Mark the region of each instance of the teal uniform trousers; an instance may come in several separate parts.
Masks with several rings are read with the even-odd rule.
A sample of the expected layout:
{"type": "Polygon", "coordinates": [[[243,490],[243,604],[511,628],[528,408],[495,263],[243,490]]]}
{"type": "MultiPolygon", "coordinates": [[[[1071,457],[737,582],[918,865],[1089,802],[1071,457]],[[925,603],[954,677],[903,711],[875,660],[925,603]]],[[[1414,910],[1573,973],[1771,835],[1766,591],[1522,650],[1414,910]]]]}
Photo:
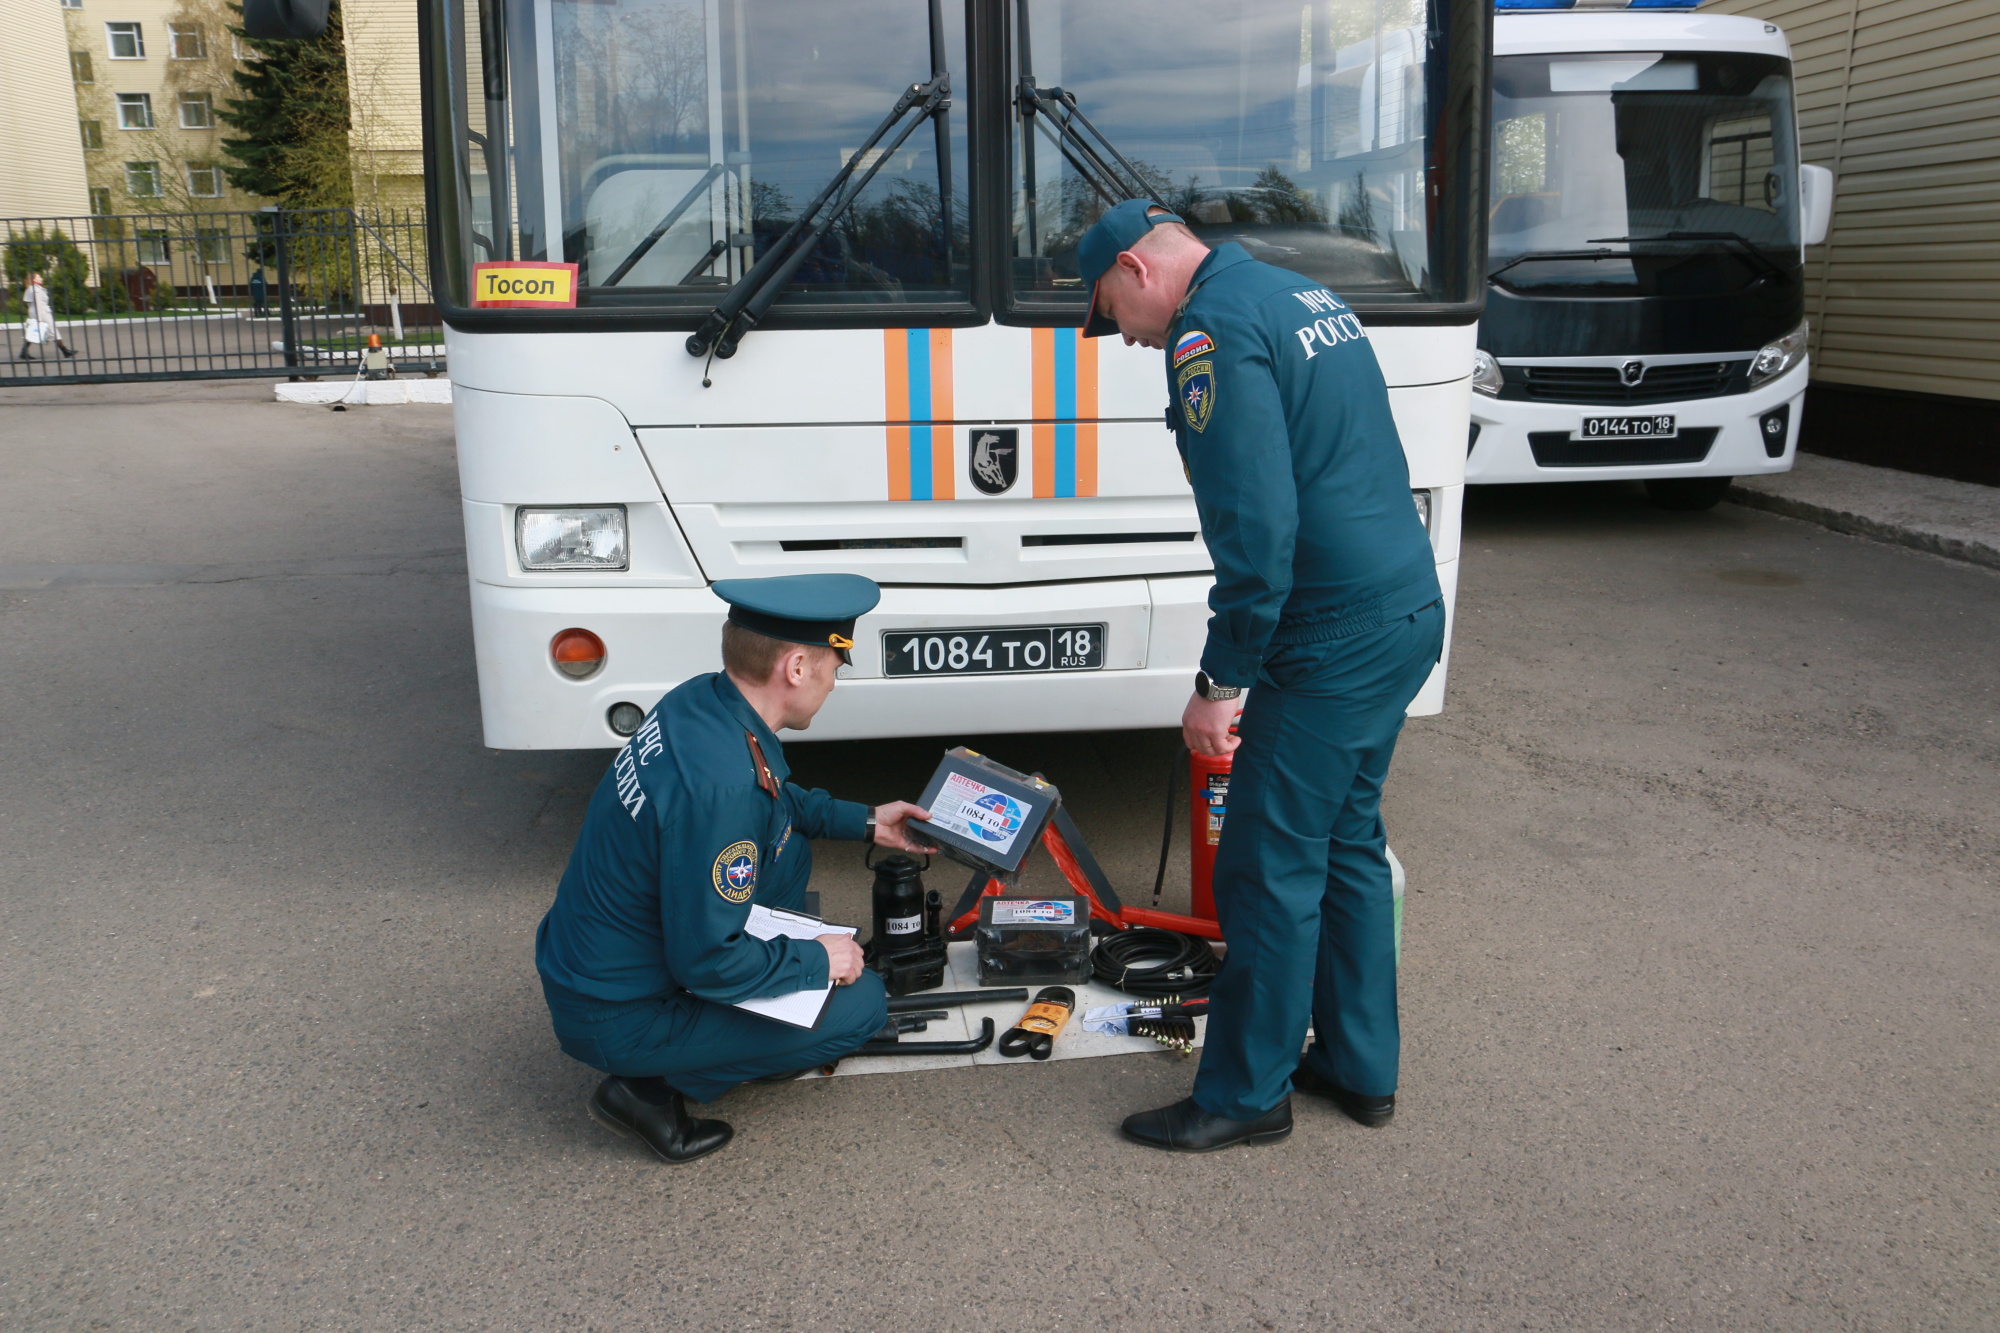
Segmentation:
{"type": "Polygon", "coordinates": [[[1352,1092],[1378,1097],[1395,1092],[1400,1051],[1392,887],[1379,801],[1405,711],[1440,657],[1444,622],[1442,606],[1437,603],[1351,637],[1279,649],[1246,699],[1213,888],[1228,953],[1215,987],[1193,1097],[1204,1110],[1235,1119],[1252,1119],[1285,1098],[1310,1019],[1317,1038],[1307,1057],[1318,1072],[1352,1092]]]}

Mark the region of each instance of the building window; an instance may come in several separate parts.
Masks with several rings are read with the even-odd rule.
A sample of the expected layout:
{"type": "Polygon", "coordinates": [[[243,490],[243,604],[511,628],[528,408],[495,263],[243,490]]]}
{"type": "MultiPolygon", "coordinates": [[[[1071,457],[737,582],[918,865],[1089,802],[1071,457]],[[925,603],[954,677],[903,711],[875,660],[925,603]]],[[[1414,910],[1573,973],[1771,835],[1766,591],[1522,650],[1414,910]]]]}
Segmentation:
{"type": "Polygon", "coordinates": [[[137,60],[145,58],[142,23],[136,22],[107,22],[106,27],[110,58],[117,60],[137,60]]]}
{"type": "Polygon", "coordinates": [[[103,142],[101,122],[96,120],[79,120],[82,147],[86,150],[98,150],[103,148],[103,142]]]}
{"type": "Polygon", "coordinates": [[[143,264],[165,264],[170,262],[169,233],[163,229],[140,229],[136,231],[138,261],[143,264]]]}
{"type": "Polygon", "coordinates": [[[147,161],[143,162],[127,162],[125,168],[127,189],[129,194],[137,198],[156,198],[162,194],[158,162],[147,161]]]}
{"type": "Polygon", "coordinates": [[[71,52],[71,60],[73,80],[77,85],[90,85],[94,83],[94,77],[91,57],[88,51],[77,50],[71,52]]]}
{"type": "Polygon", "coordinates": [[[203,36],[201,24],[167,24],[166,29],[166,47],[175,60],[208,60],[208,36],[203,36]]]}
{"type": "Polygon", "coordinates": [[[207,54],[204,31],[198,24],[168,23],[171,58],[178,60],[201,60],[207,58],[207,54]]]}
{"type": "Polygon", "coordinates": [[[179,125],[186,129],[213,129],[214,123],[211,95],[206,93],[182,93],[179,102],[179,125]]]}
{"type": "Polygon", "coordinates": [[[196,247],[200,262],[210,265],[228,264],[229,260],[229,250],[230,234],[226,228],[198,228],[196,234],[196,247]]]}
{"type": "Polygon", "coordinates": [[[69,9],[83,9],[82,0],[61,0],[60,8],[69,9]]]}
{"type": "Polygon", "coordinates": [[[223,177],[219,167],[206,163],[195,163],[186,168],[190,195],[199,198],[219,198],[223,192],[223,177]]]}
{"type": "Polygon", "coordinates": [[[112,211],[111,191],[109,187],[90,187],[88,191],[91,213],[98,215],[109,215],[112,211]]]}
{"type": "Polygon", "coordinates": [[[116,97],[119,128],[126,130],[144,130],[154,128],[151,99],[149,93],[118,93],[116,97]]]}

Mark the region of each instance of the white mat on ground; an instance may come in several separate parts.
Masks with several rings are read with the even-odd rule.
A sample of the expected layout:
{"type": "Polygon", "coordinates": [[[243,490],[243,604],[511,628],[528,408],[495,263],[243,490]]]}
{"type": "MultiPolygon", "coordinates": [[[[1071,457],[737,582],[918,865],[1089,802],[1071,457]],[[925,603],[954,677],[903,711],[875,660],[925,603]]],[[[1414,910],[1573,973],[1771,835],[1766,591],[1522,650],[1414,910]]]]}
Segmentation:
{"type": "Polygon", "coordinates": [[[414,378],[373,381],[344,378],[317,382],[277,383],[275,395],[277,401],[315,405],[342,403],[353,406],[373,406],[418,403],[451,404],[451,382],[447,379],[414,378]]]}
{"type": "MultiPolygon", "coordinates": [[[[849,1057],[840,1063],[836,1075],[909,1072],[987,1064],[1029,1065],[1038,1063],[1025,1055],[1011,1060],[998,1054],[999,1039],[1025,1014],[1028,1000],[1005,1003],[951,1006],[949,1018],[930,1020],[928,1031],[904,1035],[907,1042],[962,1041],[977,1037],[983,1017],[992,1017],[995,1027],[994,1044],[975,1054],[868,1056],[849,1057]]],[[[1092,981],[1071,986],[1078,996],[1078,1008],[1056,1039],[1049,1062],[1090,1057],[1161,1052],[1166,1049],[1152,1039],[1085,1032],[1082,1026],[1083,1014],[1094,1007],[1133,1000],[1131,996],[1092,981]]],[[[940,992],[982,989],[977,979],[976,947],[972,942],[949,943],[947,975],[940,992]]],[[[1206,1018],[1196,1018],[1196,1047],[1201,1046],[1206,1018]]],[[[1028,986],[1030,999],[1041,986],[1028,986]]],[[[924,992],[908,998],[921,999],[924,992]]]]}

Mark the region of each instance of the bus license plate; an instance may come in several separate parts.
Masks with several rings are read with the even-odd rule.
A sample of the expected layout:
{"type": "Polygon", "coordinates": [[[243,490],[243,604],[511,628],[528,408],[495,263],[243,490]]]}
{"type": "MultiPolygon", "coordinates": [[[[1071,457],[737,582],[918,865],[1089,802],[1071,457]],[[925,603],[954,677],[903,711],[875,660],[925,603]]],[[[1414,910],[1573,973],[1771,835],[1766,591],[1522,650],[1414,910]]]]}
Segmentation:
{"type": "Polygon", "coordinates": [[[1588,417],[1582,419],[1583,437],[1594,439],[1611,439],[1671,437],[1676,435],[1676,416],[1668,414],[1647,416],[1588,417]]]}
{"type": "Polygon", "coordinates": [[[1105,624],[1097,624],[902,631],[889,631],[881,635],[885,676],[934,676],[1102,670],[1104,663],[1105,624]]]}

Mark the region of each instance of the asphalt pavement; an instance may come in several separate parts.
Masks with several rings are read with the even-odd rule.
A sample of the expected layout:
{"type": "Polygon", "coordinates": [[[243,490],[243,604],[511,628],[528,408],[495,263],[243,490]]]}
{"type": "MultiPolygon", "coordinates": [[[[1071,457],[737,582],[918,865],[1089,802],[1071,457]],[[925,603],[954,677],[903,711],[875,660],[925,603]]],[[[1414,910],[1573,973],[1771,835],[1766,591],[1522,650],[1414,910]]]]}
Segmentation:
{"type": "MultiPolygon", "coordinates": [[[[2000,853],[2000,572],[1730,504],[1696,515],[1650,509],[1636,486],[1584,485],[1475,492],[1468,510],[1448,711],[1406,729],[1385,812],[1410,880],[1403,964],[1404,1076],[1395,1124],[1368,1131],[1312,1103],[1285,1144],[1187,1159],[1123,1143],[1119,1118],[1184,1095],[1193,1067],[1171,1053],[739,1089],[711,1108],[739,1131],[716,1157],[669,1168],[585,1117],[594,1074],[556,1051],[532,971],[531,943],[606,753],[495,753],[479,736],[449,408],[319,410],[272,403],[267,383],[8,390],[0,406],[0,1330],[788,1329],[793,1330],[1968,1330],[2000,1327],[1996,853],[2000,853]]],[[[1105,733],[791,746],[799,779],[870,801],[910,795],[950,740],[1051,775],[1127,897],[1148,896],[1171,734],[1105,733]]],[[[830,914],[860,919],[867,880],[853,846],[821,846],[818,877],[830,914]]]]}

